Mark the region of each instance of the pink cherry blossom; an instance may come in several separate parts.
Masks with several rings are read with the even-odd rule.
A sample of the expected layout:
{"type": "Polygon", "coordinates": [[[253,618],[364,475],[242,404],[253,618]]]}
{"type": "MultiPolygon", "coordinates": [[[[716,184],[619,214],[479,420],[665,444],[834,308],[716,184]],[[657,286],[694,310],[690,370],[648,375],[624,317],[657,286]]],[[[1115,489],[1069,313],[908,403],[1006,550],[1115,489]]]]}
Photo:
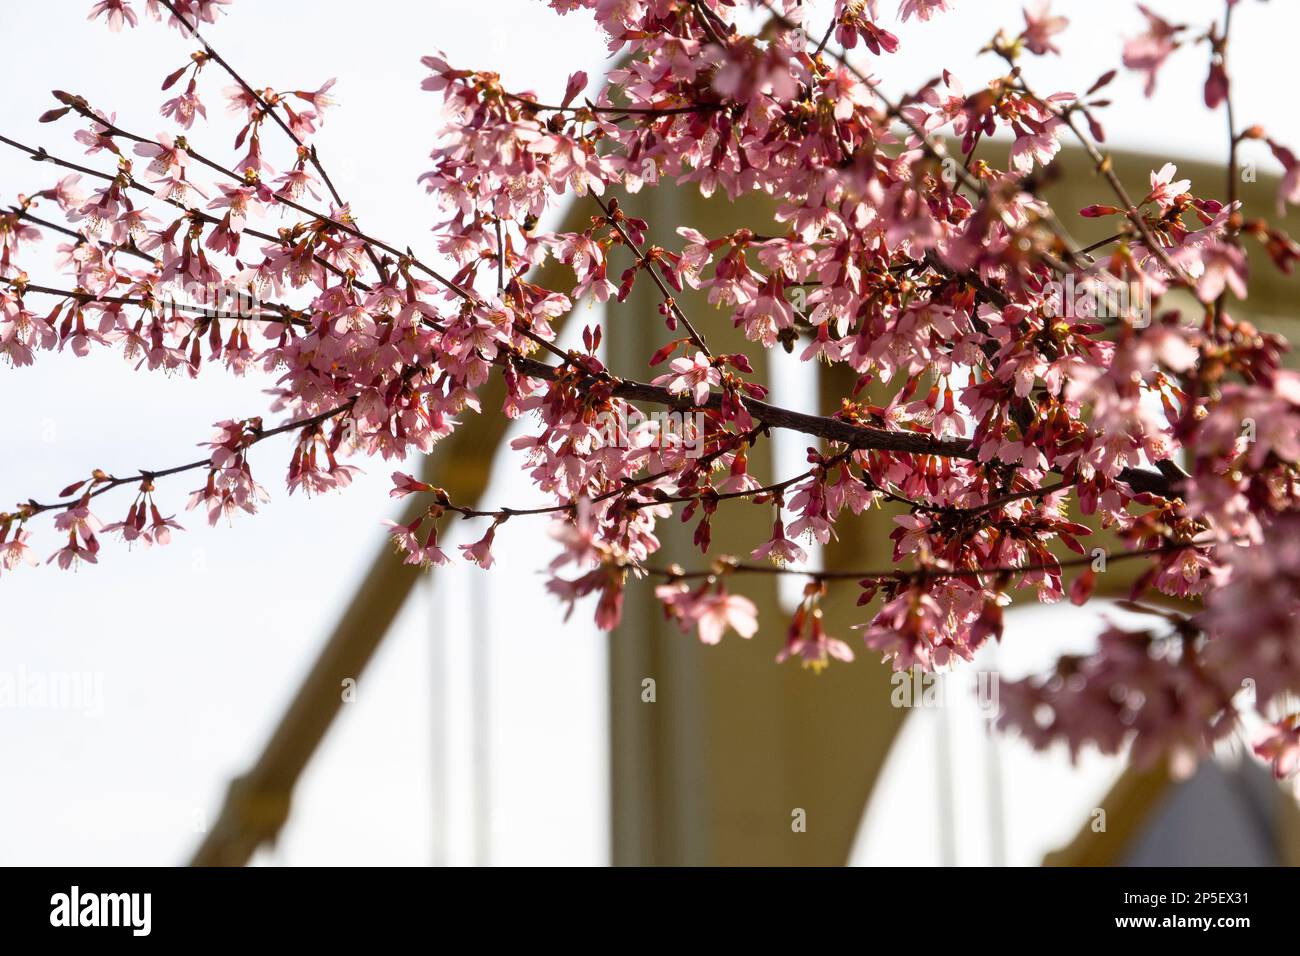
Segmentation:
{"type": "Polygon", "coordinates": [[[1246,280],[1247,263],[1241,250],[1235,246],[1222,243],[1213,243],[1199,255],[1203,271],[1196,290],[1199,298],[1204,302],[1213,302],[1228,288],[1241,300],[1248,296],[1246,280]]]}
{"type": "Polygon", "coordinates": [[[1151,172],[1151,191],[1143,202],[1156,202],[1162,210],[1170,208],[1176,198],[1190,189],[1192,183],[1186,179],[1174,181],[1177,169],[1174,163],[1168,163],[1158,172],[1151,172]]]}
{"type": "Polygon", "coordinates": [[[0,537],[0,570],[11,571],[18,567],[21,562],[35,567],[39,563],[28,542],[31,536],[30,532],[18,530],[7,540],[2,539],[7,536],[0,537]]]}
{"type": "Polygon", "coordinates": [[[1300,720],[1294,715],[1270,727],[1271,733],[1256,744],[1253,750],[1262,758],[1269,761],[1276,777],[1282,779],[1296,775],[1300,770],[1300,720]]]}
{"type": "Polygon", "coordinates": [[[1146,5],[1138,3],[1138,8],[1147,20],[1148,28],[1146,32],[1128,41],[1123,49],[1123,62],[1126,67],[1146,73],[1145,95],[1149,97],[1154,93],[1158,73],[1168,58],[1180,45],[1177,36],[1185,28],[1170,23],[1153,12],[1146,5]]]}
{"type": "Polygon", "coordinates": [[[129,0],[99,0],[92,8],[88,19],[94,19],[101,16],[105,19],[110,30],[114,32],[119,32],[123,26],[136,27],[138,20],[129,0]]]}
{"type": "Polygon", "coordinates": [[[776,657],[777,663],[783,663],[792,658],[798,658],[803,666],[819,671],[826,667],[832,659],[847,663],[854,661],[854,654],[848,644],[827,634],[822,624],[822,611],[817,607],[808,616],[807,632],[792,629],[785,645],[776,657]]]}
{"type": "Polygon", "coordinates": [[[756,560],[769,559],[775,563],[780,564],[790,563],[801,564],[805,562],[807,558],[806,552],[793,541],[787,538],[782,520],[778,517],[774,523],[772,537],[764,544],[753,550],[752,557],[756,560]]]}
{"type": "Polygon", "coordinates": [[[669,391],[679,394],[689,394],[696,405],[703,405],[707,402],[711,387],[718,386],[721,382],[721,373],[708,357],[701,352],[696,352],[692,357],[675,359],[670,364],[671,372],[654,379],[652,383],[666,385],[669,391]]]}
{"type": "Polygon", "coordinates": [[[915,14],[921,21],[927,21],[937,14],[943,12],[951,11],[950,3],[954,0],[902,0],[898,14],[899,18],[905,21],[915,14]]]}
{"type": "Polygon", "coordinates": [[[656,595],[684,632],[693,626],[697,628],[700,642],[711,645],[718,644],[729,627],[745,639],[751,638],[758,629],[757,608],[750,599],[729,593],[724,590],[715,590],[708,583],[694,591],[683,581],[656,587],[656,595]]]}
{"type": "Polygon", "coordinates": [[[1053,36],[1062,32],[1067,28],[1069,21],[1066,17],[1053,15],[1050,9],[1052,0],[1033,0],[1024,11],[1026,26],[1021,35],[1027,48],[1037,55],[1045,55],[1050,52],[1060,54],[1060,49],[1056,47],[1052,41],[1053,36]]]}

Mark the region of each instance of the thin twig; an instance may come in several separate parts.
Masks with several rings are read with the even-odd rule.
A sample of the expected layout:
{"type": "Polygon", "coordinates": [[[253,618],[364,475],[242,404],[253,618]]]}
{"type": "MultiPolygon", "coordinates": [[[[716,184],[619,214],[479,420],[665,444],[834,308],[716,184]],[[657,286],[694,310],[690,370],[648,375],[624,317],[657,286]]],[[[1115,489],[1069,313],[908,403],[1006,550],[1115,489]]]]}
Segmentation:
{"type": "Polygon", "coordinates": [[[616,213],[593,193],[593,198],[605,214],[606,218],[636,257],[638,265],[644,267],[662,294],[665,303],[687,332],[694,345],[707,356],[713,356],[703,338],[677,304],[669,288],[656,269],[656,265],[641,249],[626,230],[621,220],[621,210],[616,213]]]}

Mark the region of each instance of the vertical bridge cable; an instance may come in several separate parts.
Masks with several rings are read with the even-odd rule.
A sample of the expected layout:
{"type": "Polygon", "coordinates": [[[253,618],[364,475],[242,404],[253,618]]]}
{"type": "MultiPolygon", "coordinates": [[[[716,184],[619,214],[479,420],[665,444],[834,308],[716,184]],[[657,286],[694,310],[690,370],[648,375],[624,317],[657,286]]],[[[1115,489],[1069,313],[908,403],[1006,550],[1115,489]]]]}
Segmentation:
{"type": "Polygon", "coordinates": [[[490,701],[490,629],[488,619],[488,590],[490,585],[481,571],[470,569],[470,652],[473,716],[471,733],[472,737],[474,841],[474,866],[488,866],[491,860],[491,832],[492,816],[490,782],[491,736],[490,701]]]}
{"type": "Polygon", "coordinates": [[[434,866],[445,866],[449,865],[448,788],[449,774],[447,750],[447,692],[446,613],[439,601],[437,581],[431,573],[426,578],[425,590],[429,625],[430,677],[430,740],[432,839],[432,861],[434,866]]]}
{"type": "MultiPolygon", "coordinates": [[[[984,731],[987,760],[987,794],[989,822],[990,865],[997,867],[1007,866],[1006,812],[1001,759],[1001,741],[995,737],[995,715],[982,714],[987,722],[984,731]]],[[[977,681],[984,675],[992,683],[990,689],[995,696],[998,692],[998,683],[1001,678],[996,645],[989,647],[986,675],[976,672],[977,681]]],[[[988,693],[982,688],[977,687],[977,695],[981,705],[987,704],[988,693]]]]}
{"type": "Polygon", "coordinates": [[[947,706],[940,706],[937,710],[937,788],[940,852],[940,866],[951,867],[956,865],[956,804],[954,790],[952,735],[947,706]]]}

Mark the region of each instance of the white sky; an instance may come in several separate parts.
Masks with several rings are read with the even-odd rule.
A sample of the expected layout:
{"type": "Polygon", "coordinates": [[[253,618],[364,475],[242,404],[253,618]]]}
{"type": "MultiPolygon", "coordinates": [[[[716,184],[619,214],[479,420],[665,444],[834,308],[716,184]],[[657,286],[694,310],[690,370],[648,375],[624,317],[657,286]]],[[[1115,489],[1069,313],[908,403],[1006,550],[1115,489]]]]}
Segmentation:
{"type": "MultiPolygon", "coordinates": [[[[251,762],[382,538],[390,467],[375,461],[347,493],[310,501],[282,494],[283,448],[263,447],[253,460],[275,498],[259,517],[214,530],[193,519],[169,548],[132,552],[107,541],[100,566],[69,575],[44,566],[0,578],[0,675],[94,674],[101,683],[96,711],[0,708],[0,757],[8,772],[0,796],[0,863],[165,864],[184,861],[232,777],[251,762]]],[[[491,633],[491,862],[600,862],[606,859],[604,645],[588,625],[561,625],[561,609],[540,593],[541,526],[512,521],[498,537],[498,567],[489,576],[465,567],[439,576],[442,597],[410,604],[296,792],[295,814],[269,863],[473,861],[467,648],[473,632],[491,633]],[[435,738],[431,689],[433,631],[446,634],[446,723],[435,738]],[[440,740],[453,782],[438,796],[429,766],[440,740]]],[[[441,49],[455,65],[497,69],[509,86],[556,96],[573,69],[603,72],[604,45],[585,16],[558,17],[535,0],[358,4],[341,0],[237,1],[208,37],[255,85],[311,88],[333,75],[340,104],[316,140],[330,173],[369,231],[429,252],[430,201],[417,185],[435,130],[435,97],[419,90],[419,56],[441,49]]],[[[134,372],[115,354],[82,360],[42,353],[35,367],[0,372],[0,403],[8,410],[0,437],[0,502],[47,498],[94,466],[119,472],[189,460],[215,420],[261,413],[263,380],[232,380],[209,368],[195,381],[134,372]]],[[[61,0],[39,4],[0,3],[0,36],[24,39],[7,46],[0,133],[71,157],[70,124],[39,126],[52,87],[82,93],[128,128],[149,132],[172,128],[156,115],[161,77],[184,62],[191,45],[151,22],[119,36],[85,20],[90,0],[61,0]]],[[[1198,107],[1206,57],[1201,48],[1176,55],[1153,101],[1135,99],[1139,79],[1123,75],[1111,89],[1124,103],[1107,114],[1113,145],[1214,158],[1225,151],[1221,123],[1198,107]]],[[[958,10],[925,28],[899,28],[905,46],[886,72],[891,93],[917,87],[947,65],[972,89],[997,68],[972,54],[999,22],[1019,29],[1018,3],[958,0],[958,10]]],[[[1300,12],[1295,3],[1243,4],[1238,19],[1238,99],[1243,124],[1270,119],[1279,138],[1300,147],[1300,119],[1281,105],[1278,64],[1290,63],[1300,12]]],[[[1118,62],[1120,39],[1141,27],[1133,3],[1109,0],[1056,4],[1079,22],[1061,41],[1066,56],[1027,63],[1039,89],[1081,89],[1118,62]]],[[[54,183],[56,173],[5,149],[0,151],[1,200],[54,183]]],[[[214,66],[201,86],[216,125],[193,131],[196,146],[221,156],[231,137],[214,66]]],[[[1151,0],[1151,6],[1191,23],[1220,10],[1219,0],[1151,0]]],[[[1058,785],[1097,790],[1099,777],[1061,777],[1060,766],[1027,760],[1015,764],[1019,782],[1039,768],[1058,785]]],[[[493,485],[491,501],[525,501],[531,489],[507,462],[493,485]]],[[[125,494],[101,500],[100,516],[114,521],[130,502],[125,494]]],[[[163,500],[178,503],[196,481],[187,476],[165,486],[163,500]]],[[[907,784],[910,771],[891,769],[891,785],[907,784]]],[[[273,163],[286,155],[270,134],[273,163]]]]}

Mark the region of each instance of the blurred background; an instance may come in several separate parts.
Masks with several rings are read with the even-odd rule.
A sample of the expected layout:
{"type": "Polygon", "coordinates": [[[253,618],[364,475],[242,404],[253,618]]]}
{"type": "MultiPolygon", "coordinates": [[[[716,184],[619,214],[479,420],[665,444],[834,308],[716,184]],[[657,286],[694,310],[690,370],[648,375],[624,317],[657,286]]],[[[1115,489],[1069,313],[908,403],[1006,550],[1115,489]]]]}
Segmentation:
{"type": "MultiPolygon", "coordinates": [[[[1021,675],[1088,646],[1100,623],[1096,609],[1034,608],[1011,613],[1002,647],[951,679],[941,706],[891,707],[889,675],[860,653],[857,676],[814,675],[772,664],[784,623],[770,620],[755,639],[703,650],[653,620],[654,607],[633,601],[622,633],[600,635],[582,607],[567,624],[539,574],[554,553],[542,523],[516,520],[500,528],[491,573],[457,563],[416,581],[378,649],[302,776],[278,841],[253,855],[255,864],[605,864],[611,862],[823,862],[945,864],[1070,862],[1295,862],[1294,805],[1230,754],[1181,787],[1157,771],[1127,775],[1120,760],[1032,752],[1019,741],[992,738],[976,692],[979,673],[1021,675]],[[813,855],[781,850],[796,810],[806,809],[809,843],[818,837],[820,801],[837,788],[836,831],[813,855]],[[739,806],[775,774],[783,787],[771,806],[739,806]],[[740,684],[770,693],[725,709],[740,684]],[[657,700],[642,701],[642,678],[656,679],[657,700]]],[[[249,769],[382,550],[392,464],[367,460],[351,489],[315,500],[287,496],[278,481],[287,455],[267,442],[252,459],[274,500],[256,517],[213,528],[190,512],[169,547],[140,550],[105,540],[99,567],[23,569],[0,577],[0,685],[72,689],[55,703],[0,696],[0,864],[180,864],[214,831],[229,782],[249,769]]],[[[603,40],[587,15],[558,16],[537,0],[358,4],[337,0],[238,1],[205,35],[255,86],[312,89],[335,75],[338,102],[316,139],[324,163],[366,230],[433,259],[434,203],[417,184],[439,124],[437,97],[420,90],[420,56],[442,50],[454,66],[498,70],[508,88],[555,100],[574,69],[599,77],[609,65],[603,40]]],[[[0,502],[46,499],[96,466],[115,473],[191,460],[217,420],[262,414],[269,378],[205,371],[197,380],[134,372],[119,354],[99,350],[86,359],[51,353],[1,376],[0,502]]],[[[7,37],[0,133],[77,160],[71,122],[39,126],[51,89],[74,91],[139,132],[173,130],[157,113],[161,78],[184,63],[193,45],[150,21],[116,36],[86,18],[89,0],[0,5],[0,35],[7,37]]],[[[1157,169],[1166,159],[1223,163],[1227,134],[1201,104],[1205,49],[1176,53],[1151,100],[1141,98],[1141,77],[1122,72],[1105,118],[1110,144],[1157,169]]],[[[1006,0],[956,0],[956,11],[929,25],[893,25],[903,48],[884,65],[885,88],[894,98],[949,68],[971,90],[996,73],[1000,61],[975,55],[997,26],[1020,31],[1020,4],[1006,0]]],[[[1279,108],[1278,78],[1300,24],[1300,6],[1247,3],[1234,23],[1234,78],[1241,125],[1265,121],[1279,141],[1300,146],[1300,116],[1279,108]]],[[[1122,41],[1145,27],[1134,3],[1056,2],[1073,24],[1057,41],[1064,55],[1030,59],[1025,66],[1038,91],[1082,90],[1119,62],[1122,41]]],[[[236,129],[224,114],[223,78],[211,67],[200,81],[212,122],[191,132],[196,147],[223,157],[236,129]]],[[[814,409],[824,384],[783,355],[768,363],[776,403],[814,409]]],[[[540,500],[508,449],[493,463],[483,500],[522,507],[540,500]]],[[[56,182],[56,170],[0,151],[3,204],[56,182]]],[[[1150,0],[1152,10],[1195,25],[1222,15],[1220,0],[1150,0]]],[[[783,477],[802,469],[804,441],[778,435],[767,470],[783,477]]],[[[197,479],[185,475],[160,487],[164,511],[179,511],[197,479]]],[[[709,232],[713,206],[658,211],[709,232]]],[[[1078,159],[1057,188],[1097,197],[1078,159]]],[[[129,506],[129,492],[101,499],[97,514],[110,522],[129,506]]],[[[601,308],[580,303],[565,334],[602,319],[601,308]]],[[[647,355],[636,330],[610,348],[647,355]]],[[[447,542],[474,541],[484,529],[466,522],[447,542]]],[[[283,167],[288,151],[268,134],[271,163],[283,167]]],[[[29,269],[38,282],[56,276],[50,240],[47,270],[29,269]]],[[[809,4],[819,33],[831,6],[809,4]]],[[[1280,171],[1259,154],[1261,180],[1280,171]]],[[[1290,311],[1266,303],[1262,318],[1290,311]]],[[[85,164],[110,169],[102,153],[85,164]]]]}

